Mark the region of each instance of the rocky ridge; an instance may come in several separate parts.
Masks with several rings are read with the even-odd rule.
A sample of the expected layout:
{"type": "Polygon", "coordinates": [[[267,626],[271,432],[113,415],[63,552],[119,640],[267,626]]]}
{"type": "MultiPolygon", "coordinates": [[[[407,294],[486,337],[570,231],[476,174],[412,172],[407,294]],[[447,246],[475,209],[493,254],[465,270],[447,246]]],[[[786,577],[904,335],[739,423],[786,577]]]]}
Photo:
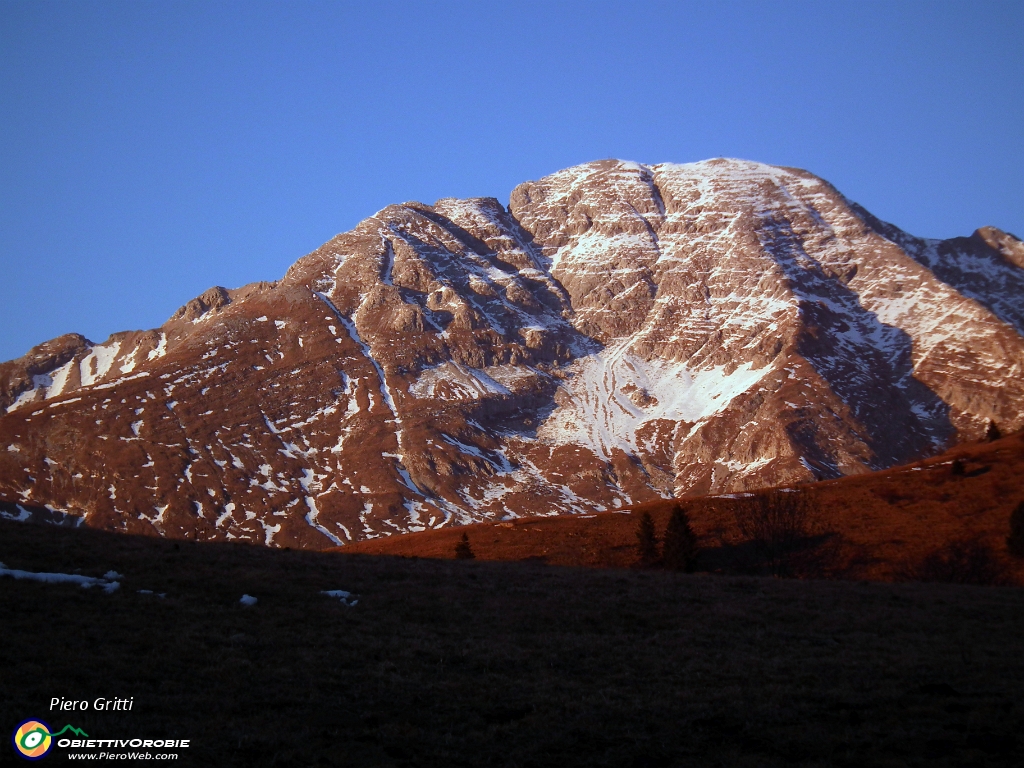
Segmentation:
{"type": "Polygon", "coordinates": [[[232,290],[213,288],[184,306],[158,330],[114,334],[101,345],[67,334],[0,368],[0,496],[13,504],[48,508],[98,527],[198,539],[244,539],[272,545],[323,548],[353,540],[498,517],[611,509],[660,497],[718,493],[867,472],[936,453],[958,440],[978,437],[990,419],[1007,429],[1024,427],[1024,243],[994,227],[947,241],[921,240],[879,220],[806,171],[721,158],[687,165],[653,165],[600,160],[517,186],[507,209],[492,198],[392,205],[296,262],[281,280],[232,290]]]}

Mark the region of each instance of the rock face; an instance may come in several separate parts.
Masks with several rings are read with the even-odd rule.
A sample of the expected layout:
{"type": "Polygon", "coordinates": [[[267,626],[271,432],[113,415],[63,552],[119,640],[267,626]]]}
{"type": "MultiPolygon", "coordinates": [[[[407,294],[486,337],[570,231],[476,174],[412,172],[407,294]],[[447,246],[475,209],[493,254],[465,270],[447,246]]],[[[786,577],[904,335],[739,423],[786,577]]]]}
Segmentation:
{"type": "Polygon", "coordinates": [[[511,515],[596,511],[663,496],[721,492],[870,471],[935,453],[956,441],[979,437],[991,418],[1005,430],[1024,427],[1024,243],[992,227],[947,242],[914,238],[875,218],[808,172],[721,158],[696,164],[647,166],[611,160],[585,164],[515,188],[508,210],[491,198],[390,206],[296,262],[280,282],[206,291],[155,331],[117,333],[101,345],[68,334],[0,367],[0,496],[8,502],[56,509],[103,528],[199,539],[244,539],[270,545],[321,548],[363,538],[511,515]]]}

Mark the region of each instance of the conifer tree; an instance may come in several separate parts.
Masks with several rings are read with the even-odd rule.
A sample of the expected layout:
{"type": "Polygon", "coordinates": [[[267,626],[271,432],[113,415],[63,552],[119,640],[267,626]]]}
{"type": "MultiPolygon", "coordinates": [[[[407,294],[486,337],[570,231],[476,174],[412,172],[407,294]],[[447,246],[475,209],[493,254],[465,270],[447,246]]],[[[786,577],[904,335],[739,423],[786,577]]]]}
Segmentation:
{"type": "Polygon", "coordinates": [[[985,441],[990,442],[1000,439],[1002,436],[1000,431],[994,420],[990,420],[987,427],[985,435],[985,441]]]}
{"type": "Polygon", "coordinates": [[[466,532],[463,532],[461,539],[456,545],[455,550],[455,555],[456,559],[474,559],[475,555],[472,549],[466,532]]]}
{"type": "Polygon", "coordinates": [[[1013,557],[1024,559],[1024,500],[1016,506],[1010,516],[1010,534],[1007,538],[1007,545],[1009,552],[1013,557]]]}
{"type": "Polygon", "coordinates": [[[690,573],[694,571],[699,548],[696,536],[693,531],[685,510],[682,506],[677,504],[673,510],[664,534],[662,559],[666,568],[690,573]]]}
{"type": "Polygon", "coordinates": [[[636,529],[638,561],[641,566],[652,566],[658,559],[658,541],[653,520],[649,512],[645,511],[641,516],[636,529]]]}

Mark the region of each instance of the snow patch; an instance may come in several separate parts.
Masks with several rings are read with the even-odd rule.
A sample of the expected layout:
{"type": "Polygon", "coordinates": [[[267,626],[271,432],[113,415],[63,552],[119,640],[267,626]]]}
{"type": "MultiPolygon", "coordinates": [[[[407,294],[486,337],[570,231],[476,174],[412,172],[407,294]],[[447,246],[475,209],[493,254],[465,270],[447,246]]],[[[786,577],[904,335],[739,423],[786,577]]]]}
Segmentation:
{"type": "Polygon", "coordinates": [[[164,356],[167,351],[167,337],[165,333],[161,332],[159,341],[157,346],[148,353],[147,359],[150,360],[156,359],[164,356]]]}
{"type": "MultiPolygon", "coordinates": [[[[424,370],[408,391],[418,398],[448,400],[474,400],[493,395],[511,395],[509,388],[484,371],[454,362],[446,362],[437,366],[424,370]]],[[[534,373],[530,370],[528,376],[534,373]]]]}
{"type": "Polygon", "coordinates": [[[101,345],[93,347],[88,355],[83,358],[79,365],[82,386],[88,386],[95,383],[101,379],[108,373],[120,349],[120,342],[115,342],[109,346],[101,345]]]}
{"type": "Polygon", "coordinates": [[[686,363],[644,359],[628,351],[628,341],[577,361],[570,367],[571,379],[562,387],[563,401],[538,430],[538,438],[553,445],[580,444],[590,448],[606,462],[615,448],[636,456],[638,451],[636,432],[646,422],[657,419],[697,422],[724,410],[735,397],[757,384],[772,368],[768,366],[755,370],[749,361],[727,374],[724,366],[692,371],[686,363]]]}
{"type": "Polygon", "coordinates": [[[350,607],[355,606],[358,602],[357,596],[354,595],[350,592],[343,590],[321,590],[320,594],[337,599],[344,605],[350,607]]]}
{"type": "Polygon", "coordinates": [[[119,579],[124,578],[115,571],[109,571],[101,578],[89,577],[73,574],[38,572],[32,572],[7,568],[4,564],[0,562],[0,576],[8,576],[18,580],[27,580],[45,583],[70,583],[77,584],[84,588],[90,588],[97,585],[108,595],[121,587],[119,579]]]}
{"type": "Polygon", "coordinates": [[[309,510],[305,517],[308,524],[331,540],[336,546],[343,546],[344,542],[334,534],[318,522],[319,511],[315,501],[312,497],[306,496],[305,502],[309,510]]]}

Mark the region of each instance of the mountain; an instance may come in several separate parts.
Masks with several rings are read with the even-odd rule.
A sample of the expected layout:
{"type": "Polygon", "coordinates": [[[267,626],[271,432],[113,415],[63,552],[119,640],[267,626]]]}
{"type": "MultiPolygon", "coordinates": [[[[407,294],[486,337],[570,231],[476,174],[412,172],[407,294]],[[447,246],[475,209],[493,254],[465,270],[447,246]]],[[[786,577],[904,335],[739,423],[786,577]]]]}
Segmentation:
{"type": "Polygon", "coordinates": [[[281,280],[230,290],[215,287],[185,305],[157,330],[115,334],[99,345],[73,334],[59,337],[0,367],[0,498],[102,528],[196,539],[242,539],[274,546],[325,548],[364,538],[510,516],[609,510],[664,497],[722,493],[868,472],[919,459],[981,434],[991,420],[1007,431],[1024,427],[1024,242],[992,227],[946,241],[917,239],[877,219],[810,172],[717,158],[684,166],[602,161],[571,168],[513,189],[507,209],[491,198],[391,205],[297,261],[281,280]]]}

